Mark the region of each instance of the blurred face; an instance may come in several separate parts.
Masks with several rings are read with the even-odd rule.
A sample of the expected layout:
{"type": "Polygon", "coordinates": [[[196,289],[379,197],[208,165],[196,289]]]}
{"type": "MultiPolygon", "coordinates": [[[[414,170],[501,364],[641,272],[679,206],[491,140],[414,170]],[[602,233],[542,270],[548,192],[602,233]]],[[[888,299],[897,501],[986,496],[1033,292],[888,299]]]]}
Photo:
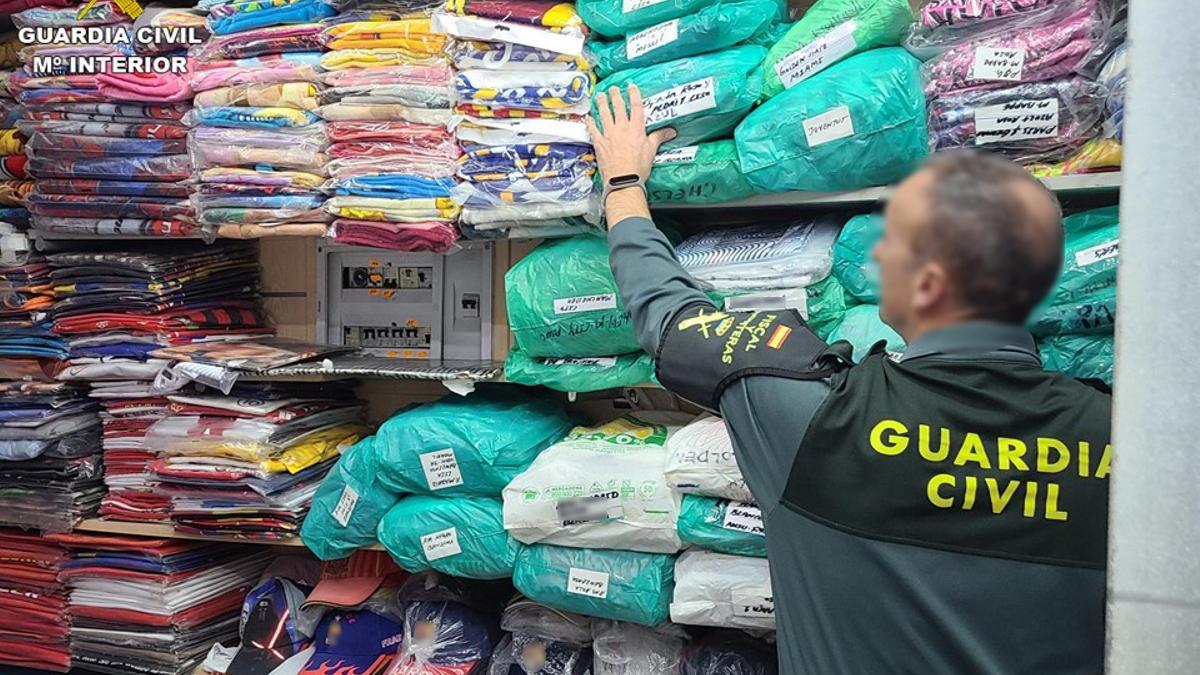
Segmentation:
{"type": "Polygon", "coordinates": [[[881,286],[880,312],[882,320],[903,336],[907,338],[922,310],[928,308],[931,298],[930,274],[934,271],[927,262],[921,260],[916,249],[916,238],[929,217],[929,202],[928,193],[933,176],[927,171],[919,171],[898,186],[886,208],[884,234],[871,253],[878,266],[881,286]]]}

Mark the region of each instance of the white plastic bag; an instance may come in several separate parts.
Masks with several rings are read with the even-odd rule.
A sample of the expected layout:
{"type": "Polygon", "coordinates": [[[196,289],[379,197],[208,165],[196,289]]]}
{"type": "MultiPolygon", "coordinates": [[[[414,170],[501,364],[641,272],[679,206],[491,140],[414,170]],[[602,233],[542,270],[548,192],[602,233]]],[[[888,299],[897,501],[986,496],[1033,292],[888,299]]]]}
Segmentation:
{"type": "Polygon", "coordinates": [[[727,555],[700,550],[691,550],[681,555],[676,562],[674,596],[670,608],[672,621],[683,624],[735,628],[749,630],[775,630],[774,602],[767,559],[727,555]]]}
{"type": "Polygon", "coordinates": [[[706,415],[689,424],[670,437],[667,443],[668,457],[665,473],[668,484],[678,492],[752,503],[753,497],[737,464],[729,433],[721,417],[706,415]]]}

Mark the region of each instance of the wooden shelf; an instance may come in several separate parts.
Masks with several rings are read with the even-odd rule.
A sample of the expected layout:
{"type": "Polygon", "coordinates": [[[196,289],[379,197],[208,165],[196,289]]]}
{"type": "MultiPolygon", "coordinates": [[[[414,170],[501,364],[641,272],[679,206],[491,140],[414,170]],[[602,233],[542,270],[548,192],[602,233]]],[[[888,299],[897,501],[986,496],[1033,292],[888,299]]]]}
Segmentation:
{"type": "MultiPolygon", "coordinates": [[[[176,531],[170,523],[144,523],[110,520],[96,518],[83,520],[73,529],[80,532],[97,533],[212,542],[222,542],[253,545],[304,547],[303,543],[299,537],[290,537],[280,540],[272,541],[250,540],[233,537],[203,536],[176,531]]],[[[365,548],[369,550],[383,550],[381,545],[376,544],[365,548]]]]}

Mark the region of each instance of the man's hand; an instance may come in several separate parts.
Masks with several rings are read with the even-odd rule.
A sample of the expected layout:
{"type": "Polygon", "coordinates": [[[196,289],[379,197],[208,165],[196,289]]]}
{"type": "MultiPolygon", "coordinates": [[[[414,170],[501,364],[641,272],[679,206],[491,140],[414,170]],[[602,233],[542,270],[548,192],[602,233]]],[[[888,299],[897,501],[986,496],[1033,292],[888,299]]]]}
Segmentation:
{"type": "MultiPolygon", "coordinates": [[[[587,122],[602,179],[605,185],[611,177],[637,175],[644,181],[648,178],[659,147],[676,136],[674,129],[663,128],[647,135],[643,102],[638,86],[630,84],[628,88],[629,104],[628,111],[619,90],[615,86],[597,95],[599,127],[596,120],[589,118],[587,122]]],[[[626,218],[635,216],[650,217],[649,209],[643,190],[629,188],[610,193],[605,203],[606,219],[610,228],[626,218]]]]}

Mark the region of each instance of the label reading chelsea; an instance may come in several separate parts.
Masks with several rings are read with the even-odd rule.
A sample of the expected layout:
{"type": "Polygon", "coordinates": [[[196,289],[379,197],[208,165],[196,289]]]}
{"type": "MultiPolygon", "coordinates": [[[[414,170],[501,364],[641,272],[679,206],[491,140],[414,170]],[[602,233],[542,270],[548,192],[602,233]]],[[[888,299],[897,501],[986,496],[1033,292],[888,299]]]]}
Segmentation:
{"type": "Polygon", "coordinates": [[[692,81],[655,94],[644,99],[644,106],[647,124],[650,125],[675,119],[686,115],[700,112],[717,107],[714,78],[709,77],[692,81]]]}

